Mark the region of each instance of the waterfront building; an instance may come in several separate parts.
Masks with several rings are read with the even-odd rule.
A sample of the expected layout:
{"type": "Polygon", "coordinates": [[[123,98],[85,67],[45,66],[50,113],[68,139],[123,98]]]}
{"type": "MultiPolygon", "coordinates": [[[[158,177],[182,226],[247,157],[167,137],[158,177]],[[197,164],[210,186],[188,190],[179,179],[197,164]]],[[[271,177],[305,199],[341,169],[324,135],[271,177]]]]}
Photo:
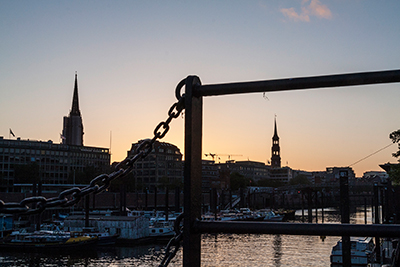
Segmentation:
{"type": "Polygon", "coordinates": [[[249,161],[251,160],[245,161],[239,161],[229,160],[224,163],[217,164],[219,171],[228,171],[232,173],[236,172],[245,177],[253,180],[257,182],[257,181],[270,178],[269,171],[270,171],[270,167],[264,163],[263,162],[249,161]]]}
{"type": "Polygon", "coordinates": [[[307,178],[310,183],[313,183],[313,173],[311,172],[306,171],[302,170],[292,170],[293,179],[294,178],[296,178],[298,176],[303,176],[307,178]]]}
{"type": "Polygon", "coordinates": [[[51,185],[72,184],[79,180],[90,168],[90,173],[105,172],[110,165],[110,156],[109,149],[105,148],[81,146],[76,146],[61,144],[57,144],[50,141],[23,140],[19,138],[15,140],[5,139],[0,136],[0,191],[5,192],[18,192],[23,187],[34,182],[51,185]]]}
{"type": "MultiPolygon", "coordinates": [[[[177,146],[169,143],[156,141],[150,154],[143,159],[139,159],[134,165],[134,170],[133,168],[137,186],[143,189],[147,188],[149,190],[153,192],[157,186],[161,189],[166,186],[179,186],[183,184],[183,173],[182,154],[177,146]]],[[[144,140],[141,140],[137,143],[132,144],[131,150],[127,152],[129,156],[135,154],[139,146],[144,140]]]]}
{"type": "Polygon", "coordinates": [[[226,179],[226,177],[221,176],[218,171],[218,167],[215,163],[214,160],[202,160],[202,191],[207,192],[208,192],[210,188],[217,188],[221,189],[226,188],[229,186],[229,179],[226,179]]]}
{"type": "Polygon", "coordinates": [[[20,138],[14,139],[5,139],[0,135],[0,192],[20,192],[26,190],[28,191],[33,189],[33,183],[42,185],[44,190],[46,190],[45,185],[49,187],[62,189],[63,185],[70,184],[75,184],[75,182],[87,182],[94,178],[98,173],[102,173],[110,168],[110,154],[108,148],[83,146],[83,130],[82,117],[79,109],[77,75],[75,73],[75,83],[71,110],[69,116],[64,118],[64,128],[61,136],[62,140],[62,144],[57,144],[50,140],[48,141],[24,140],[20,138]]]}
{"type": "Polygon", "coordinates": [[[355,174],[354,170],[350,167],[327,167],[326,170],[327,173],[326,178],[326,182],[329,183],[335,183],[339,181],[341,171],[347,171],[348,173],[348,177],[349,179],[353,179],[355,178],[355,174]]]}
{"type": "Polygon", "coordinates": [[[326,179],[327,173],[326,171],[313,171],[312,174],[312,184],[322,184],[326,183],[326,179]]]}
{"type": "Polygon", "coordinates": [[[379,183],[386,183],[389,178],[389,174],[385,171],[367,171],[366,173],[365,171],[362,178],[366,180],[373,181],[379,183]]]}
{"type": "Polygon", "coordinates": [[[293,177],[293,172],[291,168],[287,166],[283,167],[277,168],[270,168],[269,171],[269,178],[270,180],[281,184],[285,184],[289,182],[293,177]]]}

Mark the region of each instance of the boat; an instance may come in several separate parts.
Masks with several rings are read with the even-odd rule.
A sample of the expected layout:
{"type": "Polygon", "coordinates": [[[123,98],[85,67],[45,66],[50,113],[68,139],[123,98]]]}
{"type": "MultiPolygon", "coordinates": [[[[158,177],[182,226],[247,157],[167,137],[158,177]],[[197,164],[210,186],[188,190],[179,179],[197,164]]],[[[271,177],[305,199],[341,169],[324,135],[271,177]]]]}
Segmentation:
{"type": "Polygon", "coordinates": [[[240,208],[236,215],[236,220],[241,221],[260,221],[264,219],[263,215],[257,212],[254,212],[249,209],[249,208],[240,208]]]}
{"type": "Polygon", "coordinates": [[[84,227],[81,232],[75,232],[82,235],[90,236],[88,237],[93,237],[98,239],[97,244],[99,246],[108,246],[115,245],[116,242],[118,237],[119,237],[119,234],[116,234],[112,235],[108,232],[101,232],[92,227],[84,227]]]}
{"type": "MultiPolygon", "coordinates": [[[[351,266],[366,266],[374,261],[375,257],[375,246],[373,242],[373,237],[350,237],[351,247],[351,266]]],[[[339,240],[336,245],[332,249],[330,258],[332,267],[343,266],[342,251],[342,240],[339,240]]]]}
{"type": "Polygon", "coordinates": [[[174,228],[174,224],[175,220],[160,220],[153,222],[149,227],[149,236],[154,237],[170,237],[174,236],[175,233],[174,228]]]}
{"type": "Polygon", "coordinates": [[[269,209],[263,209],[258,211],[258,212],[262,217],[263,215],[263,221],[275,222],[279,222],[283,221],[284,217],[283,215],[279,215],[274,213],[275,212],[269,209]]]}
{"type": "Polygon", "coordinates": [[[0,248],[5,249],[19,249],[32,251],[41,250],[41,251],[52,250],[79,249],[83,247],[89,247],[96,244],[99,238],[95,237],[89,237],[89,236],[70,232],[54,231],[42,230],[31,232],[26,231],[25,228],[17,231],[13,231],[12,233],[1,240],[0,244],[0,248]]]}
{"type": "Polygon", "coordinates": [[[152,237],[171,237],[175,235],[174,227],[177,216],[176,214],[168,214],[168,217],[166,217],[164,212],[156,212],[154,217],[150,218],[149,225],[149,235],[152,237]]]}
{"type": "Polygon", "coordinates": [[[282,215],[283,217],[283,221],[294,220],[295,220],[295,210],[281,210],[283,209],[275,211],[273,212],[277,215],[282,215]]]}

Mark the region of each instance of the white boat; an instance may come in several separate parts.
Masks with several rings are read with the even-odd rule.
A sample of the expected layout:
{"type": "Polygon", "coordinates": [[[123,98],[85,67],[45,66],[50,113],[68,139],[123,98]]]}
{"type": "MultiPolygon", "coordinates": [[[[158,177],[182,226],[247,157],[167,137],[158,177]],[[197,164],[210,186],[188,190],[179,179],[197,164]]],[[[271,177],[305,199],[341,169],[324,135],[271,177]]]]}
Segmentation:
{"type": "Polygon", "coordinates": [[[257,212],[262,216],[264,221],[279,222],[283,221],[284,217],[283,215],[279,215],[274,213],[272,210],[268,209],[263,209],[257,212]]]}
{"type": "Polygon", "coordinates": [[[153,222],[149,227],[149,235],[153,237],[167,237],[172,236],[175,234],[174,229],[174,221],[176,220],[158,220],[160,221],[153,222]]]}
{"type": "Polygon", "coordinates": [[[168,220],[166,217],[164,212],[156,212],[154,217],[150,218],[149,225],[149,235],[153,237],[169,237],[174,235],[175,233],[174,228],[175,222],[177,218],[176,214],[168,214],[168,220]]]}
{"type": "MultiPolygon", "coordinates": [[[[373,237],[350,237],[351,247],[351,266],[366,266],[370,263],[375,259],[375,246],[373,242],[373,237]]],[[[343,266],[342,253],[342,240],[339,240],[336,245],[332,248],[331,257],[330,255],[331,262],[331,266],[334,267],[339,266],[343,266]]]]}

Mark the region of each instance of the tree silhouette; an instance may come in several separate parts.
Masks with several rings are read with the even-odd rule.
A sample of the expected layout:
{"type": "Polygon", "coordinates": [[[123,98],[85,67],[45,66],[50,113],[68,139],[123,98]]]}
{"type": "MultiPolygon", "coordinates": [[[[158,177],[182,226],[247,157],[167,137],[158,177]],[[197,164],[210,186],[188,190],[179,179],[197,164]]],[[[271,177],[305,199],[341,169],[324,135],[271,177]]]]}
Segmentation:
{"type": "MultiPolygon", "coordinates": [[[[390,177],[395,184],[400,184],[400,164],[391,164],[389,174],[390,177]]],[[[398,151],[392,154],[393,157],[397,158],[400,163],[400,129],[391,133],[390,133],[389,137],[392,141],[393,143],[397,143],[398,145],[398,151]]]]}

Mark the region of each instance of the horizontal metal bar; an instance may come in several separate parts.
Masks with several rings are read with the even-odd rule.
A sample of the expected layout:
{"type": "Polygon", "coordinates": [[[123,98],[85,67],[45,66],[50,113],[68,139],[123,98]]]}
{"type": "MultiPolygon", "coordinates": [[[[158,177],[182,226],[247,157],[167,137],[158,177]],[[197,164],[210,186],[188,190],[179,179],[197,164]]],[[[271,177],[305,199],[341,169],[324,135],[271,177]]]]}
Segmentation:
{"type": "Polygon", "coordinates": [[[400,225],[378,224],[325,224],[303,223],[253,222],[240,222],[232,221],[228,222],[216,221],[196,221],[193,227],[195,231],[202,233],[223,233],[246,234],[277,234],[300,235],[334,236],[361,236],[384,237],[400,237],[400,225]]]}
{"type": "Polygon", "coordinates": [[[263,81],[245,82],[221,84],[199,85],[194,88],[194,95],[198,97],[203,96],[223,95],[232,94],[281,91],[309,89],[348,86],[365,85],[370,84],[389,83],[400,82],[400,70],[391,70],[387,71],[383,71],[343,74],[310,77],[292,78],[280,79],[263,81]]]}

